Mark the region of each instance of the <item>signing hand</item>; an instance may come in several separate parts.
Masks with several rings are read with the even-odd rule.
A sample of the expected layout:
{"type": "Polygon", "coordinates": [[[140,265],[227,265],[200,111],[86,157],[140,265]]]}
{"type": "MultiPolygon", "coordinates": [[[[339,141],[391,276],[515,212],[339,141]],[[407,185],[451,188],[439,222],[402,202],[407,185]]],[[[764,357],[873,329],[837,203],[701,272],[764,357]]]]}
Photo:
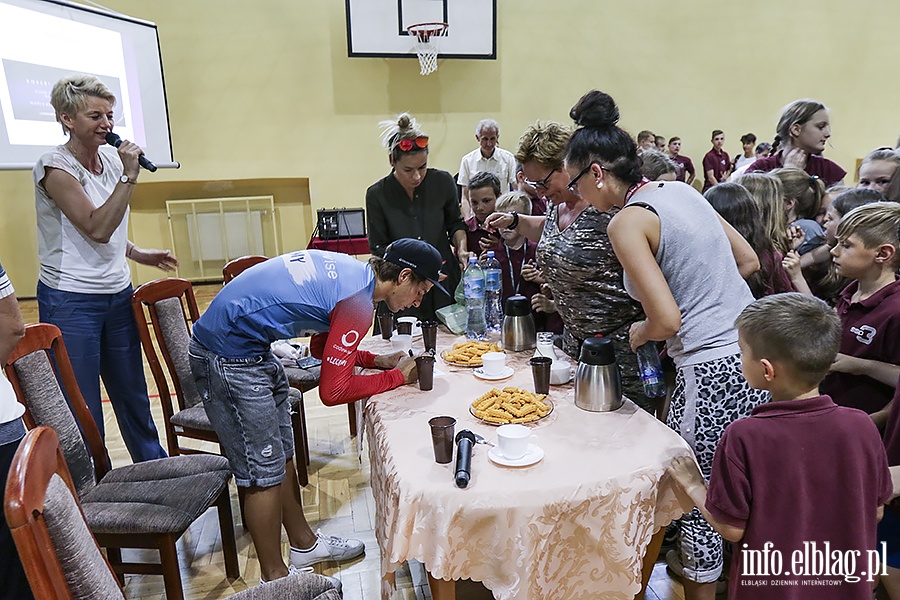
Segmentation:
{"type": "Polygon", "coordinates": [[[791,250],[797,250],[804,242],[806,235],[802,228],[796,225],[788,227],[787,233],[788,241],[791,250]]]}
{"type": "Polygon", "coordinates": [[[398,364],[402,358],[407,357],[408,359],[408,354],[402,351],[399,351],[388,354],[375,356],[374,363],[375,367],[384,370],[392,369],[398,366],[398,364]]]}
{"type": "Polygon", "coordinates": [[[132,260],[137,263],[158,268],[158,269],[169,272],[174,271],[179,264],[177,259],[169,250],[147,249],[143,249],[133,245],[127,255],[132,260]]]}
{"type": "Polygon", "coordinates": [[[415,360],[413,357],[403,356],[399,361],[396,367],[402,374],[404,378],[404,384],[410,384],[416,382],[418,378],[415,360]]]}

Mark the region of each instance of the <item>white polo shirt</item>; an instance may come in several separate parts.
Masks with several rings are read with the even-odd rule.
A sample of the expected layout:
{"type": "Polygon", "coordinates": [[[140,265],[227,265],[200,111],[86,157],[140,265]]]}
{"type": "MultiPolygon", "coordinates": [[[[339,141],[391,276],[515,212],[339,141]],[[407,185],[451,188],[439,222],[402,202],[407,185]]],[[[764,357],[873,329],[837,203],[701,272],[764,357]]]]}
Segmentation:
{"type": "Polygon", "coordinates": [[[464,156],[461,161],[457,183],[463,187],[467,186],[472,177],[479,172],[489,172],[497,176],[501,183],[501,194],[517,188],[516,173],[516,161],[512,153],[499,147],[495,148],[493,155],[489,158],[483,158],[480,147],[464,156]]]}

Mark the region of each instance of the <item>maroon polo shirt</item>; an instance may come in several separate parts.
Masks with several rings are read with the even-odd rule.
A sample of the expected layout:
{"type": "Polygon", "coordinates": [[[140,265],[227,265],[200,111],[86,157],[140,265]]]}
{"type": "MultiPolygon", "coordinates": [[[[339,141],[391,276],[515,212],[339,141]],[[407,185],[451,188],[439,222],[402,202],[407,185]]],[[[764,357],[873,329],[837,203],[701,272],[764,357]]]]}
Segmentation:
{"type": "MultiPolygon", "coordinates": [[[[861,411],[837,406],[827,395],[813,398],[763,404],[753,409],[751,416],[729,424],[717,447],[711,473],[706,508],[719,521],[745,530],[744,536],[735,546],[728,593],[729,600],[789,600],[814,598],[818,600],[872,600],[872,582],[847,583],[841,577],[805,574],[793,564],[794,551],[804,552],[804,541],[823,552],[827,541],[830,551],[860,551],[854,575],[867,570],[867,550],[876,548],[877,509],[891,497],[892,485],[886,454],[873,421],[861,411]],[[782,556],[782,574],[775,576],[745,576],[743,550],[763,550],[767,542],[782,556]],[[803,585],[804,580],[818,583],[824,580],[826,585],[803,585]],[[796,580],[798,585],[784,584],[796,580]]],[[[811,560],[802,562],[799,566],[813,567],[811,560]]]]}
{"type": "MultiPolygon", "coordinates": [[[[502,272],[502,301],[505,308],[507,298],[517,293],[530,299],[535,294],[540,292],[540,284],[524,280],[521,276],[522,262],[530,262],[535,265],[536,242],[526,240],[522,247],[518,249],[509,248],[505,243],[499,244],[493,248],[496,257],[500,263],[502,272]]],[[[551,331],[558,334],[562,333],[563,323],[558,313],[549,314],[532,310],[537,331],[551,331]]]]}
{"type": "Polygon", "coordinates": [[[884,436],[884,441],[890,466],[896,466],[900,465],[900,383],[899,381],[892,398],[893,402],[888,420],[886,426],[884,436]]]}
{"type": "MultiPolygon", "coordinates": [[[[480,255],[482,251],[479,243],[481,239],[492,235],[477,222],[477,219],[474,215],[464,220],[467,228],[466,234],[468,251],[480,255]]],[[[500,237],[498,233],[496,237],[500,237]]]]}
{"type": "MultiPolygon", "coordinates": [[[[861,302],[851,303],[851,298],[858,288],[858,282],[854,281],[840,293],[835,308],[842,321],[842,332],[840,352],[851,356],[896,364],[900,364],[900,294],[900,281],[893,282],[861,302]]],[[[892,398],[894,389],[867,376],[835,372],[829,374],[820,386],[820,391],[831,396],[837,404],[859,409],[871,414],[883,408],[892,398]]]]}
{"type": "Polygon", "coordinates": [[[703,163],[704,183],[703,190],[704,192],[714,185],[709,182],[706,177],[706,172],[712,169],[717,182],[720,181],[723,175],[731,169],[731,162],[729,156],[724,151],[720,151],[713,148],[704,156],[703,163]]]}
{"type": "Polygon", "coordinates": [[[545,197],[539,196],[531,196],[531,215],[536,216],[545,216],[547,213],[547,201],[545,197]]]}
{"type": "MultiPolygon", "coordinates": [[[[812,176],[818,176],[824,183],[826,188],[843,180],[847,172],[836,163],[819,155],[809,155],[805,171],[812,176]]],[[[783,156],[780,150],[774,156],[766,157],[757,160],[749,166],[746,172],[766,172],[783,167],[783,156]]]]}
{"type": "Polygon", "coordinates": [[[677,181],[687,182],[687,178],[686,174],[690,174],[692,178],[696,175],[694,166],[691,159],[682,155],[671,156],[670,157],[676,165],[677,170],[676,177],[677,181]]]}

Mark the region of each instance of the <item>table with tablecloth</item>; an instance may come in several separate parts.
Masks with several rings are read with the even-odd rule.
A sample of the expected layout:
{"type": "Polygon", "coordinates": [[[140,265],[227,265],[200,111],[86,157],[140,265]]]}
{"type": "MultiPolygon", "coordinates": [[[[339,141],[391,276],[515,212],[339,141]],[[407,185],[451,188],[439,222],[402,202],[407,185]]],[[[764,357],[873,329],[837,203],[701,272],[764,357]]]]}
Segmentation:
{"type": "MultiPolygon", "coordinates": [[[[546,456],[533,466],[514,468],[498,466],[488,459],[488,445],[476,445],[472,459],[472,478],[466,490],[454,485],[454,465],[434,462],[428,419],[442,414],[457,418],[456,433],[465,428],[494,441],[496,428],[480,421],[468,411],[471,402],[494,387],[515,386],[533,391],[529,352],[507,353],[507,363],[516,373],[508,380],[493,383],[475,378],[470,368],[454,367],[437,358],[433,390],[425,392],[411,384],[370,398],[363,408],[371,468],[371,482],[376,508],[376,537],[382,554],[383,598],[390,598],[394,571],[410,558],[422,562],[434,578],[447,580],[470,579],[482,582],[499,599],[527,600],[590,598],[631,599],[641,590],[642,557],[655,531],[683,513],[664,471],[675,457],[692,455],[686,443],[663,424],[628,400],[619,411],[604,413],[587,412],[575,406],[573,384],[551,387],[549,398],[555,407],[550,415],[530,426],[546,456]]],[[[363,347],[378,353],[390,352],[390,343],[377,338],[368,338],[363,347]]],[[[442,330],[438,342],[438,351],[461,339],[442,330]]],[[[414,340],[414,351],[422,351],[420,340],[414,340]]]]}

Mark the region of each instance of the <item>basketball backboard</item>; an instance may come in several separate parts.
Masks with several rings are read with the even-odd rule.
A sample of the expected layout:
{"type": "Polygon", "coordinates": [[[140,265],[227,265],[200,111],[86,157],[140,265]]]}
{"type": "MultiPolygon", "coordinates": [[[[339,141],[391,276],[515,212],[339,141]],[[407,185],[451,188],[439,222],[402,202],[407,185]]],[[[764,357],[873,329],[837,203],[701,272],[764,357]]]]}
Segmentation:
{"type": "Polygon", "coordinates": [[[415,37],[408,34],[406,30],[410,25],[426,22],[446,22],[449,26],[447,36],[440,41],[439,58],[463,58],[496,59],[496,0],[346,0],[348,55],[352,57],[415,57],[415,37]]]}

